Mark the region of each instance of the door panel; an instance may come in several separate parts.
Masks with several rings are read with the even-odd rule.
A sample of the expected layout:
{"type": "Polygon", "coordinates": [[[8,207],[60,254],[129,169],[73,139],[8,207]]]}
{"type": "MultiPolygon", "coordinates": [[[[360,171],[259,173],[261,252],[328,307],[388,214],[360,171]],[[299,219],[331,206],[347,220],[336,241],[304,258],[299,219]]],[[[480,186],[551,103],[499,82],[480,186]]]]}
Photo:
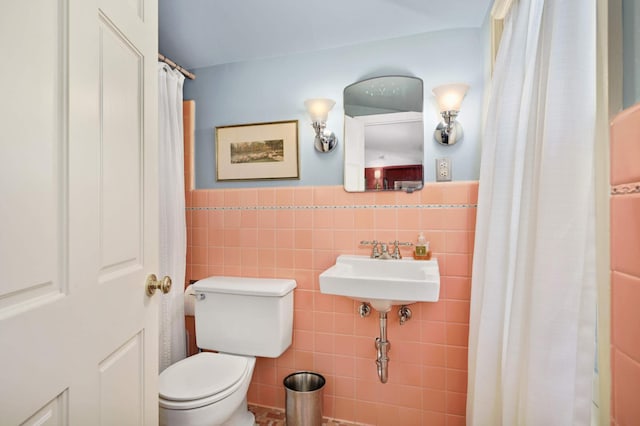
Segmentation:
{"type": "Polygon", "coordinates": [[[65,391],[52,400],[39,410],[30,418],[20,425],[22,426],[62,426],[68,423],[68,405],[67,403],[68,393],[66,389],[65,391]]]}
{"type": "Polygon", "coordinates": [[[100,417],[102,425],[116,425],[125,424],[132,425],[143,424],[144,414],[143,410],[144,380],[143,354],[144,342],[143,332],[140,332],[99,364],[100,382],[100,417]]]}
{"type": "Polygon", "coordinates": [[[143,145],[141,122],[143,91],[141,85],[143,59],[139,53],[112,24],[100,19],[100,77],[101,99],[100,126],[102,130],[101,139],[101,177],[100,181],[101,207],[101,268],[103,275],[135,267],[140,268],[142,257],[142,234],[140,225],[142,208],[142,165],[140,161],[143,145]]]}
{"type": "Polygon", "coordinates": [[[25,13],[29,13],[33,6],[18,4],[0,16],[0,37],[4,40],[25,39],[21,44],[2,43],[3,57],[11,63],[19,63],[23,51],[28,51],[47,65],[47,69],[27,67],[23,77],[2,82],[2,91],[7,101],[0,108],[3,124],[3,141],[0,145],[0,158],[4,159],[0,171],[0,192],[3,198],[0,204],[0,222],[3,226],[0,241],[0,269],[4,283],[0,287],[0,316],[57,298],[65,290],[64,281],[65,247],[60,237],[64,232],[62,219],[65,212],[64,175],[59,163],[65,152],[64,127],[66,111],[60,109],[66,53],[64,32],[59,27],[64,3],[59,2],[43,2],[42,17],[38,22],[27,22],[23,27],[19,17],[25,13]],[[29,105],[28,109],[15,108],[15,103],[29,105]],[[33,117],[38,117],[38,126],[33,125],[33,117]],[[36,264],[32,259],[41,259],[36,264]],[[21,182],[19,188],[14,182],[21,182]]]}
{"type": "Polygon", "coordinates": [[[149,299],[143,288],[147,274],[157,272],[157,106],[156,102],[157,12],[156,1],[34,0],[27,2],[4,2],[0,8],[0,50],[8,64],[0,72],[0,91],[11,101],[0,104],[2,139],[0,146],[0,331],[0,423],[11,425],[157,425],[157,309],[159,293],[149,299]]]}

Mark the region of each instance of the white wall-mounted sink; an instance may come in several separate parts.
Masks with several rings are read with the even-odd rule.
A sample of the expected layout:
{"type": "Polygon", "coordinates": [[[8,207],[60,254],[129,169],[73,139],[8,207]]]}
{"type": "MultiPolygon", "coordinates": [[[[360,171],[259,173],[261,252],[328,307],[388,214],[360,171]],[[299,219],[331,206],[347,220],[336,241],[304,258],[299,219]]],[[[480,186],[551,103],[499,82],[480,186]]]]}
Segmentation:
{"type": "Polygon", "coordinates": [[[392,305],[405,305],[417,302],[434,302],[439,300],[440,278],[439,269],[437,260],[391,259],[386,260],[374,259],[365,256],[347,255],[339,255],[334,265],[320,274],[319,279],[321,293],[345,296],[360,301],[369,303],[375,309],[381,312],[386,312],[390,310],[392,305]]]}

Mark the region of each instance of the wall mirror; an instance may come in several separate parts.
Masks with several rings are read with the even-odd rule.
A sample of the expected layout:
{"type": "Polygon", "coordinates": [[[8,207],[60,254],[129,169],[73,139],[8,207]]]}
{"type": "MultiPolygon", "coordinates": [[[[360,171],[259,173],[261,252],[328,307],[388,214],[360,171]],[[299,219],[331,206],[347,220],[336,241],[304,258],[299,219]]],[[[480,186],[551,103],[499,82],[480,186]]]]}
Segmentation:
{"type": "Polygon", "coordinates": [[[423,187],[424,136],[423,119],[423,81],[417,77],[394,76],[384,76],[360,81],[350,85],[344,89],[344,149],[345,153],[344,176],[344,189],[349,192],[396,190],[412,192],[423,187]]]}

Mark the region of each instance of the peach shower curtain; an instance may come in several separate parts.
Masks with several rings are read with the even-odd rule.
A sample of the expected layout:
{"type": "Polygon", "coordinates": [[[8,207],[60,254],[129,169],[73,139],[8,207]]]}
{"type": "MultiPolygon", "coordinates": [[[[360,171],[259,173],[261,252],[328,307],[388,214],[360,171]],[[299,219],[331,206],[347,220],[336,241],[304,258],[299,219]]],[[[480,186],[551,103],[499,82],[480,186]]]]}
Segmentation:
{"type": "Polygon", "coordinates": [[[595,193],[594,160],[596,101],[596,0],[521,0],[515,2],[505,21],[505,30],[495,66],[482,150],[476,237],[473,266],[469,347],[469,380],[467,406],[467,424],[480,426],[543,425],[590,425],[596,312],[595,269],[595,193]]]}

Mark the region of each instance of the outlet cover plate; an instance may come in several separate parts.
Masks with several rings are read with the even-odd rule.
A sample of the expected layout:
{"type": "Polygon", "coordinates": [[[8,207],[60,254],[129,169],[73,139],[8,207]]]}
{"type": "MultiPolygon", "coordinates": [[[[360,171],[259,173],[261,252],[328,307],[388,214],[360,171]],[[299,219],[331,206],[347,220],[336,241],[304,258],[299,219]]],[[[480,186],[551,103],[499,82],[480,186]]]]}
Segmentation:
{"type": "Polygon", "coordinates": [[[439,158],[435,160],[435,167],[436,181],[441,182],[452,181],[451,158],[439,158]]]}

